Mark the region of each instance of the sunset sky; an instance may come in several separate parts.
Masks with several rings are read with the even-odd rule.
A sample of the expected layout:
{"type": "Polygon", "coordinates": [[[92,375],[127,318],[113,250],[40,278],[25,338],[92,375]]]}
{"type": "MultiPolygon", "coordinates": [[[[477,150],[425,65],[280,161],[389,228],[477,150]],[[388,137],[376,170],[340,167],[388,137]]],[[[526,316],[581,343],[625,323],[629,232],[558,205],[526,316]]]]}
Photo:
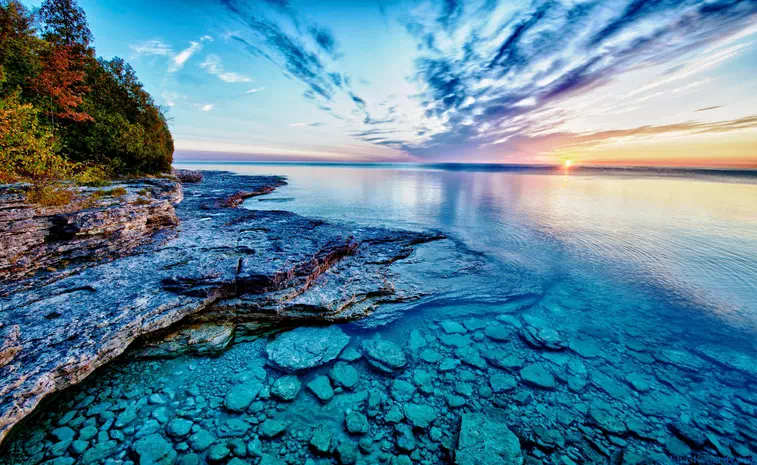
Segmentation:
{"type": "Polygon", "coordinates": [[[265,160],[558,163],[568,159],[581,163],[742,166],[757,166],[757,0],[665,1],[474,1],[306,0],[211,1],[81,0],[94,34],[97,53],[105,57],[124,56],[159,103],[168,107],[179,160],[265,160]]]}

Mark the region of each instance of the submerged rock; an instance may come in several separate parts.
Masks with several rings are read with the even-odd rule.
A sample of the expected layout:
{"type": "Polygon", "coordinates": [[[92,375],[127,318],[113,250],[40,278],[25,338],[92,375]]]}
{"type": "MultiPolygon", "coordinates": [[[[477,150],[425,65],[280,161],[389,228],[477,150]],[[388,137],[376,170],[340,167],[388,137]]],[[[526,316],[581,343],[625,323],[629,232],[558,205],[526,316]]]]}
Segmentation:
{"type": "Polygon", "coordinates": [[[290,372],[299,372],[321,366],[336,359],[351,339],[337,326],[327,327],[300,327],[279,336],[267,345],[265,349],[269,360],[276,368],[290,372]]]}
{"type": "Polygon", "coordinates": [[[523,461],[520,443],[517,437],[508,429],[506,425],[495,421],[482,414],[470,413],[462,415],[459,437],[454,453],[455,465],[521,465],[523,461]]]}
{"type": "Polygon", "coordinates": [[[523,368],[520,372],[521,376],[526,383],[533,386],[545,389],[553,389],[557,386],[554,378],[546,364],[542,363],[534,363],[523,368]]]}
{"type": "Polygon", "coordinates": [[[225,398],[224,405],[227,409],[233,412],[241,412],[247,409],[259,394],[263,386],[260,382],[251,382],[233,386],[225,398]]]}
{"type": "Polygon", "coordinates": [[[142,438],[136,441],[131,447],[138,465],[172,465],[177,457],[177,453],[173,448],[170,443],[161,436],[157,434],[153,434],[142,438]]]}
{"type": "Polygon", "coordinates": [[[382,339],[367,340],[362,343],[361,347],[368,363],[374,368],[383,373],[390,374],[403,370],[407,364],[407,359],[403,349],[393,342],[382,339]]]}
{"type": "Polygon", "coordinates": [[[359,374],[357,370],[349,364],[342,362],[336,362],[329,373],[329,375],[334,385],[343,387],[347,389],[353,389],[359,380],[359,374]]]}
{"type": "Polygon", "coordinates": [[[301,384],[299,380],[296,376],[284,376],[277,379],[273,384],[271,388],[271,394],[281,400],[289,402],[295,399],[301,388],[301,384]]]}
{"type": "Polygon", "coordinates": [[[307,384],[307,388],[322,402],[327,402],[334,397],[334,392],[328,377],[321,375],[317,376],[307,384]]]}
{"type": "Polygon", "coordinates": [[[315,429],[309,443],[312,449],[316,452],[321,454],[325,454],[329,452],[331,444],[332,436],[331,431],[327,428],[323,426],[319,426],[315,428],[315,429]]]}
{"type": "Polygon", "coordinates": [[[426,429],[437,417],[436,411],[430,406],[423,404],[408,403],[404,407],[404,414],[410,424],[417,428],[426,429]]]}

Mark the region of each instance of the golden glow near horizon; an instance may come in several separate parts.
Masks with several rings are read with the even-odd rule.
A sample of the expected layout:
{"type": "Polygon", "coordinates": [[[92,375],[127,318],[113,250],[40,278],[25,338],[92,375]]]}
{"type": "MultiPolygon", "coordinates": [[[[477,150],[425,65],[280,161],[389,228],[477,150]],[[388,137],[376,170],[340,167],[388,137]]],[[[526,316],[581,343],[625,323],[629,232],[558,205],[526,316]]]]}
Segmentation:
{"type": "Polygon", "coordinates": [[[568,159],[564,161],[564,164],[565,168],[569,168],[573,165],[573,161],[569,159],[568,159]]]}

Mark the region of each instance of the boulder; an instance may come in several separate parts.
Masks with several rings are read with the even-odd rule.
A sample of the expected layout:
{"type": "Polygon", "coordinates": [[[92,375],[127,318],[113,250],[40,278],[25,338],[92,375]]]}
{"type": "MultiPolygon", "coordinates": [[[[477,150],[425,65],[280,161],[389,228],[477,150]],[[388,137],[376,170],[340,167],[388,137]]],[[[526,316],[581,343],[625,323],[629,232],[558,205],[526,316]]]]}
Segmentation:
{"type": "Polygon", "coordinates": [[[284,376],[277,379],[273,384],[271,388],[271,394],[283,401],[289,402],[295,399],[301,388],[301,384],[296,376],[284,376]]]}
{"type": "Polygon", "coordinates": [[[546,364],[542,363],[534,363],[523,368],[520,373],[525,383],[537,387],[545,389],[553,389],[557,386],[554,378],[546,364]]]}
{"type": "Polygon", "coordinates": [[[493,420],[482,414],[474,413],[462,414],[459,437],[454,453],[454,464],[459,465],[521,465],[523,461],[520,443],[517,437],[510,431],[506,425],[493,420]]]}
{"type": "Polygon", "coordinates": [[[144,437],[136,441],[132,446],[132,450],[135,460],[138,465],[171,465],[176,461],[177,453],[173,448],[169,442],[164,439],[160,434],[153,434],[144,437]]]}
{"type": "Polygon", "coordinates": [[[363,340],[361,347],[368,363],[377,370],[383,373],[392,374],[402,370],[407,366],[407,359],[403,349],[393,342],[382,339],[363,340]]]}
{"type": "Polygon", "coordinates": [[[300,327],[279,336],[268,344],[265,349],[270,363],[277,368],[286,372],[300,372],[318,367],[336,359],[344,348],[349,343],[350,339],[337,325],[327,327],[300,327]]]}
{"type": "Polygon", "coordinates": [[[260,382],[247,382],[249,383],[239,384],[232,387],[225,398],[224,405],[227,410],[234,412],[242,412],[246,410],[259,394],[263,386],[260,382]]]}
{"type": "Polygon", "coordinates": [[[317,376],[307,384],[307,388],[322,402],[327,402],[333,398],[334,392],[328,377],[321,375],[317,376]]]}

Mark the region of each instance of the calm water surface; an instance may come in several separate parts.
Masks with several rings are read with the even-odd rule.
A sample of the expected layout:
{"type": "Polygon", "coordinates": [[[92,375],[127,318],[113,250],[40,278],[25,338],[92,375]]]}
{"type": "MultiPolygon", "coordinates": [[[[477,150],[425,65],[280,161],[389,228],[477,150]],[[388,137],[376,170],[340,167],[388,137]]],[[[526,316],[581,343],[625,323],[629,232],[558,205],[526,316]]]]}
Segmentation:
{"type": "Polygon", "coordinates": [[[288,176],[289,184],[265,199],[252,199],[246,203],[247,208],[289,210],[306,216],[401,228],[436,228],[461,238],[471,248],[548,273],[576,272],[591,273],[604,283],[632,284],[639,292],[657,292],[655,296],[690,305],[692,313],[706,313],[724,325],[733,325],[744,331],[757,331],[757,179],[695,176],[677,177],[613,174],[506,172],[446,170],[419,166],[307,166],[291,164],[192,164],[178,167],[232,171],[243,174],[276,174],[288,176]]]}
{"type": "Polygon", "coordinates": [[[429,293],[422,301],[382,307],[365,320],[326,329],[302,328],[294,331],[342,331],[352,338],[340,361],[297,374],[301,389],[287,402],[269,394],[277,383],[288,380],[268,363],[265,350],[271,336],[238,343],[218,358],[183,356],[169,360],[135,360],[125,356],[54,399],[19,428],[0,465],[38,464],[71,465],[75,463],[212,465],[451,464],[466,415],[480,415],[466,424],[485,431],[466,431],[481,441],[475,455],[484,464],[572,465],[589,464],[757,463],[757,177],[658,173],[506,171],[482,167],[354,166],[275,164],[184,164],[182,168],[287,176],[289,184],[266,196],[248,199],[245,208],[275,209],[362,226],[442,230],[451,240],[420,245],[412,256],[393,265],[392,270],[429,293]],[[408,366],[388,376],[371,366],[366,345],[378,338],[390,345],[380,355],[405,354],[408,366]],[[224,407],[229,396],[253,385],[257,394],[247,410],[235,413],[224,407]],[[522,460],[505,460],[505,440],[504,426],[516,434],[522,460]],[[334,398],[319,402],[313,394],[325,386],[334,388],[334,398]]]}

